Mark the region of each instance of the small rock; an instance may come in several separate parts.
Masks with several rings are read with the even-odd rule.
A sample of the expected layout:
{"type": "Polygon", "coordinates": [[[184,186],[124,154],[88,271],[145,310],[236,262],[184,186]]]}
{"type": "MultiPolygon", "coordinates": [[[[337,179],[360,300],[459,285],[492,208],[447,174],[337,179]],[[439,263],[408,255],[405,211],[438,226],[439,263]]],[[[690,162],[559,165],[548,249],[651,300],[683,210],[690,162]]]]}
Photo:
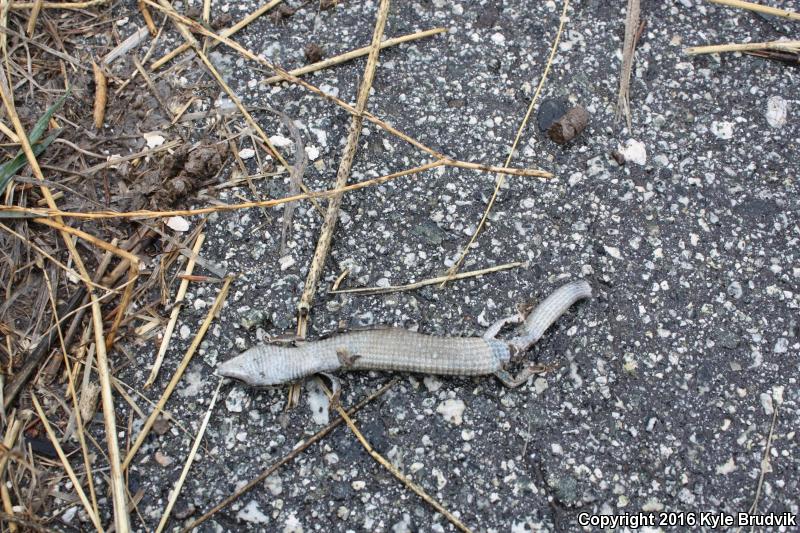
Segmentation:
{"type": "Polygon", "coordinates": [[[324,50],[317,44],[313,43],[309,43],[305,48],[304,52],[307,63],[315,63],[320,61],[325,55],[324,50]]]}
{"type": "Polygon", "coordinates": [[[743,293],[743,289],[741,284],[737,281],[733,281],[728,285],[727,290],[727,294],[733,298],[738,300],[742,297],[743,293]]]}
{"type": "Polygon", "coordinates": [[[260,326],[266,322],[267,314],[263,310],[259,309],[253,309],[245,313],[240,319],[240,325],[246,329],[246,330],[250,330],[254,327],[260,326]]]}
{"type": "Polygon", "coordinates": [[[282,257],[278,260],[281,271],[285,271],[297,263],[294,258],[290,254],[282,257]]]}
{"type": "Polygon", "coordinates": [[[439,390],[443,384],[441,380],[434,376],[428,375],[423,377],[423,383],[429,392],[435,392],[439,390]]]}
{"type": "Polygon", "coordinates": [[[774,128],[781,128],[787,123],[788,109],[788,102],[780,96],[773,96],[768,99],[767,103],[766,118],[769,125],[774,128]]]}
{"type": "Polygon", "coordinates": [[[624,145],[618,145],[618,151],[623,157],[625,162],[630,162],[645,166],[647,159],[646,147],[643,143],[634,139],[628,139],[624,145]]]}
{"type": "Polygon", "coordinates": [[[191,503],[189,503],[184,506],[180,506],[176,508],[173,512],[174,517],[179,520],[183,520],[194,514],[196,510],[195,506],[191,503]]]}
{"type": "Polygon", "coordinates": [[[733,457],[731,457],[722,465],[716,467],[716,473],[719,475],[726,475],[736,470],[737,468],[733,457]]]}
{"type": "Polygon", "coordinates": [[[180,232],[187,232],[190,228],[190,224],[188,220],[183,217],[179,216],[174,216],[167,219],[166,225],[175,231],[180,232]]]}
{"type": "Polygon", "coordinates": [[[231,390],[225,401],[226,407],[229,412],[236,413],[241,413],[244,409],[246,403],[249,403],[249,398],[243,387],[236,387],[231,390]]]}
{"type": "Polygon", "coordinates": [[[732,138],[734,133],[734,125],[732,122],[722,121],[714,121],[711,126],[711,130],[714,135],[718,138],[722,140],[727,140],[732,138]]]}
{"type": "Polygon", "coordinates": [[[462,416],[466,406],[462,400],[452,399],[448,399],[441,403],[437,408],[437,412],[443,416],[447,421],[455,425],[460,425],[463,421],[462,416]]]}
{"type": "Polygon", "coordinates": [[[355,480],[357,481],[353,481],[351,485],[354,490],[359,491],[364,489],[366,485],[365,481],[359,480],[355,480]]]}
{"type": "Polygon", "coordinates": [[[540,131],[545,133],[552,125],[552,124],[566,113],[568,109],[568,103],[565,99],[557,98],[559,99],[552,98],[543,101],[540,105],[537,114],[537,124],[540,131]]]}
{"type": "Polygon", "coordinates": [[[788,338],[782,337],[776,341],[773,350],[774,353],[779,354],[787,353],[789,344],[788,338]]]}
{"type": "Polygon", "coordinates": [[[62,514],[61,518],[66,524],[70,524],[74,518],[77,512],[78,508],[76,507],[71,507],[68,509],[62,514]]]}
{"type": "Polygon", "coordinates": [[[240,150],[238,156],[243,160],[247,160],[253,158],[255,155],[255,150],[251,148],[245,148],[241,150],[240,150]]]}
{"type": "Polygon", "coordinates": [[[246,522],[257,524],[265,524],[269,522],[269,518],[261,511],[257,502],[253,500],[251,501],[237,513],[237,518],[246,522]]]}
{"type": "Polygon", "coordinates": [[[175,460],[165,454],[160,450],[157,450],[154,455],[155,461],[160,465],[164,467],[168,466],[174,462],[175,460]]]}
{"type": "Polygon", "coordinates": [[[169,431],[170,427],[170,422],[167,418],[162,415],[159,415],[153,424],[152,429],[159,435],[165,435],[169,431]]]}
{"type": "Polygon", "coordinates": [[[282,492],[282,480],[280,476],[274,474],[266,478],[265,485],[270,492],[274,496],[279,496],[282,492]]]}

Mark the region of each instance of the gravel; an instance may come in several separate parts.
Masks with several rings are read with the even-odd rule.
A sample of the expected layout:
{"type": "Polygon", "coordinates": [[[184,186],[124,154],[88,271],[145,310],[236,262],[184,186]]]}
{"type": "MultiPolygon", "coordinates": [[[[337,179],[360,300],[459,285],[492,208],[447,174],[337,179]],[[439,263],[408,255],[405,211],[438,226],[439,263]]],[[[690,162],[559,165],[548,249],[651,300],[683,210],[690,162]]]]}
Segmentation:
{"type": "MultiPolygon", "coordinates": [[[[593,115],[588,128],[572,143],[556,146],[540,128],[551,118],[532,116],[512,165],[551,170],[554,180],[507,177],[486,227],[462,270],[521,260],[528,266],[454,283],[383,296],[326,295],[339,273],[348,268],[347,287],[410,283],[442,274],[458,256],[492,195],[494,176],[458,169],[439,169],[348,194],[311,314],[310,336],[364,324],[402,326],[437,335],[478,335],[486,323],[514,313],[519,305],[540,299],[565,280],[584,277],[594,285],[595,299],[578,305],[551,329],[528,356],[555,368],[518,389],[508,391],[494,379],[406,377],[355,418],[372,446],[475,531],[581,531],[581,514],[740,512],[754,504],[768,434],[773,433],[757,511],[800,514],[800,386],[800,220],[800,118],[800,70],[741,54],[688,57],[681,48],[695,44],[772,40],[797,34],[797,25],[697,1],[642,1],[647,26],[638,45],[631,88],[632,131],[614,119],[626,2],[575,0],[542,99],[562,107],[583,106],[593,115]],[[626,156],[622,166],[611,155],[618,149],[626,156]]],[[[369,110],[422,142],[453,157],[490,164],[502,164],[542,72],[562,6],[560,2],[418,0],[393,4],[385,33],[392,36],[443,25],[449,33],[382,51],[369,110]]],[[[145,489],[139,508],[149,530],[157,523],[216,384],[213,366],[268,336],[289,332],[322,220],[313,207],[298,204],[285,254],[279,254],[283,209],[249,210],[208,216],[203,257],[240,276],[188,370],[204,377],[189,396],[174,397],[167,406],[182,429],[149,436],[130,469],[131,493],[145,489]],[[159,465],[156,452],[175,460],[159,465]]],[[[203,531],[455,531],[453,526],[372,460],[349,431],[342,426],[204,525],[203,531]]],[[[170,523],[184,526],[321,428],[320,397],[305,386],[297,408],[285,412],[286,390],[253,390],[229,383],[208,428],[200,454],[179,499],[178,508],[195,513],[170,523]]],[[[278,108],[295,120],[311,158],[304,180],[312,190],[331,187],[350,121],[346,113],[293,86],[259,84],[267,74],[220,46],[213,59],[274,141],[285,140],[284,153],[293,154],[291,135],[263,106],[278,108]]],[[[331,56],[369,43],[377,2],[366,0],[319,11],[316,3],[289,2],[298,12],[276,24],[264,16],[235,37],[243,45],[291,68],[303,65],[306,44],[317,43],[331,56]]],[[[370,124],[364,125],[352,175],[356,182],[419,164],[426,156],[370,124]]],[[[162,390],[202,320],[216,295],[217,285],[192,283],[155,391],[162,390]]],[[[353,102],[364,59],[305,77],[320,88],[353,102]]],[[[176,87],[198,86],[196,110],[230,104],[191,62],[182,74],[167,80],[176,87]]],[[[342,404],[350,406],[388,380],[388,374],[343,374],[342,404]]],[[[138,364],[128,366],[120,377],[136,388],[145,380],[153,348],[135,350],[138,364]]],[[[287,179],[253,181],[261,198],[286,195],[287,179]]],[[[219,189],[218,200],[230,204],[254,197],[249,186],[219,189]]],[[[255,8],[254,1],[212,5],[237,20],[255,8]]],[[[251,173],[259,168],[246,135],[237,146],[251,173]]],[[[123,38],[142,24],[132,11],[123,38]]],[[[128,420],[127,406],[119,400],[120,420],[128,420]]],[[[133,438],[120,423],[120,443],[133,438]]],[[[166,41],[179,42],[171,29],[166,41]]]]}

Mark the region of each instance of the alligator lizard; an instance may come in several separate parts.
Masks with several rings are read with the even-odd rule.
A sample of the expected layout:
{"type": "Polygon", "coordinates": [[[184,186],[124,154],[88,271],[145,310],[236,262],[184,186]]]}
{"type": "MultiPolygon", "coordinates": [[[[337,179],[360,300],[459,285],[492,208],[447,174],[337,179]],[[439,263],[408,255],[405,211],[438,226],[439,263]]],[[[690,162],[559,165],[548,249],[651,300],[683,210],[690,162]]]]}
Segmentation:
{"type": "Polygon", "coordinates": [[[300,343],[295,346],[276,344],[258,345],[219,365],[217,371],[220,375],[240,380],[251,386],[266,386],[290,383],[314,374],[325,374],[339,370],[382,370],[444,375],[494,375],[508,387],[516,387],[526,382],[530,376],[540,370],[538,365],[528,365],[514,377],[504,369],[508,364],[522,357],[527,349],[534,344],[551,325],[578,300],[591,297],[591,287],[586,281],[580,280],[563,285],[544,300],[525,318],[515,316],[502,319],[489,328],[483,337],[439,337],[422,334],[398,328],[390,328],[348,332],[325,339],[300,343]],[[504,324],[522,322],[518,336],[506,341],[495,338],[504,324]]]}

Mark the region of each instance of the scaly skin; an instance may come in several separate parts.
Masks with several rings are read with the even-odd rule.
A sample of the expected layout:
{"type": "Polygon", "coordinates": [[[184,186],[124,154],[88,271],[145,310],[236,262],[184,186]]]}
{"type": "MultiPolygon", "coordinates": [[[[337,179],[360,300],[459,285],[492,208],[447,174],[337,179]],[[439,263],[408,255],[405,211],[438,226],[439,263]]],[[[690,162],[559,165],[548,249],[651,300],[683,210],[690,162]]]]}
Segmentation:
{"type": "Polygon", "coordinates": [[[217,370],[220,375],[241,380],[251,386],[266,386],[290,383],[314,374],[334,372],[341,369],[352,370],[383,370],[442,375],[495,375],[509,387],[518,386],[537,370],[530,366],[513,378],[503,369],[515,356],[523,354],[565,312],[577,301],[591,296],[591,288],[586,281],[576,281],[562,286],[540,303],[526,319],[520,329],[520,335],[508,341],[486,338],[434,337],[396,328],[379,329],[346,333],[322,340],[301,343],[293,347],[276,344],[259,345],[220,365],[217,370]]]}

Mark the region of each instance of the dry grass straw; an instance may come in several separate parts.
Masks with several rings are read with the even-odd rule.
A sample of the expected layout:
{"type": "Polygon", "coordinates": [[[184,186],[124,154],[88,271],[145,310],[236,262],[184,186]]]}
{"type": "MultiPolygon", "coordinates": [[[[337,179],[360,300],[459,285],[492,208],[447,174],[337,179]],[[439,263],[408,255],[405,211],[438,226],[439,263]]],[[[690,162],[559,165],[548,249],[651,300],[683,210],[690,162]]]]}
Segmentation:
{"type": "MultiPolygon", "coordinates": [[[[290,462],[311,446],[321,440],[345,420],[340,416],[321,429],[307,440],[296,446],[282,458],[264,470],[256,477],[227,497],[186,527],[182,529],[180,533],[187,533],[193,530],[261,483],[281,467],[290,462]]],[[[348,410],[346,414],[352,416],[393,387],[400,379],[394,378],[379,389],[348,410]]]]}
{"type": "Polygon", "coordinates": [[[155,25],[154,21],[150,12],[146,5],[140,0],[137,1],[137,6],[141,14],[147,28],[151,36],[154,37],[157,35],[158,31],[155,25]]]}
{"type": "Polygon", "coordinates": [[[221,309],[226,297],[233,278],[227,277],[212,306],[179,365],[152,412],[145,422],[136,439],[129,450],[122,464],[122,470],[127,469],[152,428],[157,418],[162,412],[166,403],[173,392],[193,357],[212,321],[221,309]]]}
{"type": "Polygon", "coordinates": [[[92,61],[93,72],[95,85],[95,96],[93,110],[93,119],[95,128],[99,130],[103,127],[108,95],[107,88],[107,78],[101,67],[94,61],[92,61]]]}
{"type": "MultiPolygon", "coordinates": [[[[136,219],[159,218],[178,216],[191,216],[219,212],[234,211],[244,209],[276,206],[289,202],[313,198],[327,198],[335,195],[382,184],[404,176],[416,174],[442,166],[447,166],[447,161],[441,159],[429,163],[383,176],[345,186],[341,188],[307,193],[276,199],[225,205],[218,205],[194,209],[160,211],[144,210],[126,212],[106,211],[84,212],[63,211],[58,209],[27,208],[16,206],[0,206],[0,213],[6,212],[14,214],[35,217],[36,222],[41,222],[49,217],[64,217],[82,219],[118,219],[127,218],[136,219]]],[[[486,167],[487,171],[500,172],[521,176],[529,176],[531,171],[526,170],[500,167],[486,167]]]]}
{"type": "MultiPolygon", "coordinates": [[[[359,57],[369,54],[371,46],[366,46],[341,54],[295,69],[288,71],[289,75],[298,76],[328,68],[332,66],[338,65],[359,57]]],[[[380,45],[380,49],[391,47],[404,43],[429,37],[435,35],[447,32],[447,28],[434,28],[427,30],[421,31],[382,41],[380,45]]],[[[260,82],[266,84],[271,84],[283,81],[282,76],[273,76],[260,82]]]]}
{"type": "Polygon", "coordinates": [[[75,385],[73,372],[69,362],[69,356],[63,334],[62,335],[56,302],[56,297],[53,291],[51,282],[46,268],[42,268],[42,273],[45,279],[54,320],[55,320],[68,382],[68,392],[73,404],[73,415],[75,419],[77,434],[82,453],[84,466],[87,476],[87,483],[92,507],[96,515],[100,515],[98,508],[89,451],[86,441],[84,429],[83,419],[75,385]]]}
{"type": "MultiPolygon", "coordinates": [[[[88,1],[76,2],[42,2],[40,7],[43,9],[58,9],[79,10],[108,3],[109,0],[86,0],[88,1]]],[[[10,9],[18,10],[34,8],[37,2],[10,2],[10,9]]]]}
{"type": "MultiPolygon", "coordinates": [[[[541,78],[517,132],[504,165],[508,166],[513,158],[523,132],[532,113],[546,80],[558,48],[559,41],[567,20],[567,13],[569,5],[569,0],[564,0],[562,11],[557,32],[541,78]]],[[[458,258],[448,272],[448,282],[455,276],[474,242],[475,242],[486,222],[495,202],[500,189],[505,181],[505,175],[499,175],[496,179],[495,188],[481,219],[477,227],[466,246],[462,250],[458,258]]]]}
{"type": "MultiPolygon", "coordinates": [[[[372,458],[391,473],[409,489],[416,494],[441,514],[458,529],[467,533],[472,532],[468,527],[450,512],[441,504],[425,492],[423,488],[409,479],[399,470],[395,466],[376,451],[372,447],[345,411],[337,401],[332,401],[331,404],[336,410],[360,443],[372,458]]],[[[320,385],[328,396],[332,399],[332,394],[320,378],[320,385]]]]}
{"type": "Polygon", "coordinates": [[[789,10],[771,7],[755,3],[738,0],[707,0],[710,2],[731,7],[744,9],[769,15],[787,18],[792,20],[796,20],[800,21],[800,13],[789,10]]]}
{"type": "Polygon", "coordinates": [[[176,502],[186,478],[195,458],[217,400],[223,381],[221,379],[212,397],[193,444],[181,473],[170,495],[169,500],[156,529],[156,533],[161,533],[164,529],[168,521],[172,510],[176,502]]]}
{"type": "MultiPolygon", "coordinates": [[[[154,382],[158,374],[171,339],[180,311],[181,311],[189,283],[189,278],[185,277],[181,282],[173,304],[173,308],[171,312],[170,318],[164,331],[162,341],[152,369],[143,387],[148,389],[154,382]]],[[[197,237],[192,250],[192,257],[188,260],[184,274],[191,277],[195,266],[197,257],[204,241],[205,235],[201,233],[197,237]]]]}
{"type": "MultiPolygon", "coordinates": [[[[14,516],[14,509],[5,479],[5,470],[8,459],[23,426],[23,423],[12,414],[7,421],[5,434],[3,440],[3,452],[0,456],[0,497],[2,501],[4,512],[10,516],[14,516]]],[[[10,523],[8,528],[12,531],[17,531],[17,527],[14,523],[10,523]]]]}
{"type": "MultiPolygon", "coordinates": [[[[770,463],[770,452],[772,445],[774,435],[774,431],[778,417],[779,405],[773,397],[773,403],[774,403],[772,420],[770,426],[769,432],[760,464],[760,469],[756,492],[753,502],[748,510],[748,514],[755,515],[758,513],[758,504],[761,496],[765,476],[768,472],[772,472],[772,467],[770,463]]],[[[741,526],[737,531],[741,531],[741,526]]]]}
{"type": "Polygon", "coordinates": [[[632,127],[632,120],[630,108],[629,91],[631,77],[635,53],[637,30],[639,26],[640,14],[640,0],[628,0],[625,25],[625,34],[623,48],[623,57],[622,61],[616,115],[617,119],[624,116],[629,130],[630,131],[632,127]]]}
{"type": "Polygon", "coordinates": [[[775,41],[750,43],[713,45],[690,47],[685,49],[685,52],[690,55],[730,52],[745,52],[770,50],[788,52],[796,54],[800,53],[800,40],[787,40],[785,41],[775,41]]]}
{"type": "MultiPolygon", "coordinates": [[[[220,35],[224,37],[229,37],[235,34],[265,13],[283,1],[281,0],[273,0],[261,6],[237,23],[232,26],[221,31],[220,35]]],[[[184,43],[166,54],[154,62],[150,65],[150,70],[156,70],[177,56],[191,48],[191,44],[184,43]]],[[[219,45],[219,41],[213,43],[209,46],[209,50],[219,45]]],[[[144,4],[142,0],[139,1],[144,4]]]]}
{"type": "MultiPolygon", "coordinates": [[[[362,128],[364,114],[377,67],[381,41],[388,16],[390,0],[381,0],[377,15],[367,62],[358,94],[355,112],[352,116],[347,140],[337,173],[335,188],[340,189],[346,186],[349,178],[362,128]]],[[[298,306],[298,319],[297,334],[301,339],[306,337],[309,310],[315,294],[318,281],[328,255],[343,196],[337,193],[330,198],[326,215],[321,228],[319,238],[298,306]]]]}
{"type": "Polygon", "coordinates": [[[43,0],[35,0],[31,9],[27,26],[26,31],[29,37],[33,37],[35,29],[36,22],[42,7],[43,0]]]}
{"type": "MultiPolygon", "coordinates": [[[[211,38],[230,47],[240,53],[243,57],[261,64],[270,69],[286,81],[294,83],[342,108],[351,114],[359,114],[354,107],[340,99],[323,91],[317,87],[296,76],[291,75],[283,69],[228,38],[212,32],[196,22],[181,15],[176,12],[150,0],[143,0],[149,5],[167,14],[170,18],[186,25],[194,32],[211,38]]],[[[447,156],[429,147],[368,112],[364,110],[363,118],[390,134],[427,153],[448,166],[490,172],[496,172],[495,168],[503,168],[458,160],[447,156]]],[[[546,178],[552,177],[551,173],[539,170],[529,170],[525,169],[505,173],[546,178]]]]}
{"type": "Polygon", "coordinates": [[[425,286],[439,284],[443,282],[481,276],[487,274],[519,267],[526,263],[520,262],[512,262],[505,264],[483,269],[460,273],[454,276],[444,275],[404,285],[383,287],[373,287],[342,289],[337,289],[338,283],[334,285],[334,289],[328,292],[331,294],[342,294],[346,293],[364,295],[371,295],[384,294],[412,290],[425,286]]]}
{"type": "Polygon", "coordinates": [[[52,444],[74,488],[90,519],[96,530],[100,532],[104,531],[101,523],[91,504],[88,500],[79,481],[62,448],[58,438],[52,428],[35,394],[31,394],[31,398],[33,405],[52,444]]]}
{"type": "MultiPolygon", "coordinates": [[[[119,465],[119,453],[116,430],[115,411],[110,386],[109,373],[105,342],[103,338],[102,318],[100,306],[91,286],[91,278],[66,227],[59,217],[52,221],[48,220],[49,225],[57,226],[75,265],[85,284],[92,304],[92,316],[94,323],[97,347],[98,367],[101,385],[107,447],[110,460],[112,498],[114,507],[115,525],[118,533],[126,533],[131,529],[125,499],[125,488],[119,465]]],[[[19,138],[21,148],[26,157],[34,175],[39,181],[44,182],[45,178],[34,154],[23,126],[16,111],[4,69],[0,68],[0,94],[7,113],[19,138]]],[[[56,204],[48,187],[41,185],[40,189],[50,208],[55,210],[56,204]]],[[[3,37],[4,63],[9,64],[8,51],[3,37]]],[[[130,295],[131,284],[125,294],[130,295]]],[[[123,303],[128,303],[123,295],[123,303]]]]}

